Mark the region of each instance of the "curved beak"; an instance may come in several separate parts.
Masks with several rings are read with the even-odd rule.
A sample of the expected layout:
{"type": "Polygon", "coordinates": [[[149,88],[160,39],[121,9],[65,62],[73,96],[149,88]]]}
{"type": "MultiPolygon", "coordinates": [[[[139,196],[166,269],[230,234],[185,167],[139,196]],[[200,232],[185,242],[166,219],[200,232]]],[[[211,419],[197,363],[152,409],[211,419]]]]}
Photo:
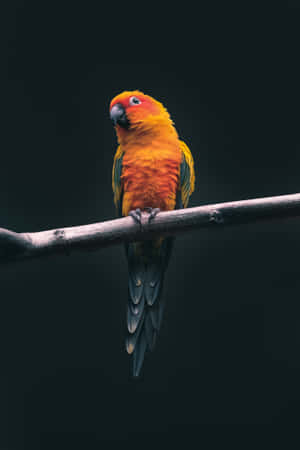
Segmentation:
{"type": "Polygon", "coordinates": [[[124,107],[119,103],[117,103],[111,108],[110,113],[110,117],[113,122],[114,126],[119,125],[123,127],[124,128],[129,128],[130,123],[129,123],[124,107]]]}

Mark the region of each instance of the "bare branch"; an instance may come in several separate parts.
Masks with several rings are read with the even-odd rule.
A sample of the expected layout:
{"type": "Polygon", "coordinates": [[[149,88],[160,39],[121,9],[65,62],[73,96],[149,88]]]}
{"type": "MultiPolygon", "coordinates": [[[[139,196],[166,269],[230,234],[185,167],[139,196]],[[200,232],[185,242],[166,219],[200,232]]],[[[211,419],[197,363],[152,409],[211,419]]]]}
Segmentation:
{"type": "Polygon", "coordinates": [[[287,195],[209,205],[160,213],[149,225],[148,221],[149,213],[142,213],[142,227],[135,223],[131,217],[127,217],[104,222],[32,233],[17,233],[4,229],[0,229],[0,262],[5,263],[12,261],[20,260],[54,254],[66,254],[74,250],[97,250],[104,247],[125,242],[149,239],[159,235],[173,235],[203,227],[217,228],[232,225],[275,219],[294,217],[300,216],[300,194],[287,195]]]}

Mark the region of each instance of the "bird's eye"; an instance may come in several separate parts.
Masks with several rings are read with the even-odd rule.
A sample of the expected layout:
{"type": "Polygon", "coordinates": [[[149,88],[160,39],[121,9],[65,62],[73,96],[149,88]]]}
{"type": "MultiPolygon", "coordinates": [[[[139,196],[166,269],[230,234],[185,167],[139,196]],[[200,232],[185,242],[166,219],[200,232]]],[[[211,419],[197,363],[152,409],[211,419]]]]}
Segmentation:
{"type": "Polygon", "coordinates": [[[137,97],[133,96],[134,97],[130,97],[129,102],[130,105],[137,105],[141,103],[141,102],[137,97]]]}

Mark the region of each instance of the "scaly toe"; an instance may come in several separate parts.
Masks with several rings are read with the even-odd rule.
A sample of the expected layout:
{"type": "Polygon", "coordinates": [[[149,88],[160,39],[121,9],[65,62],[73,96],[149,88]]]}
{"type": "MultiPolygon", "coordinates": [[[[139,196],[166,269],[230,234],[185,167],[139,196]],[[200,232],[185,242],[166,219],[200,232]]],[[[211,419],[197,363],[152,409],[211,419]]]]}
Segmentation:
{"type": "Polygon", "coordinates": [[[150,223],[157,215],[160,211],[160,208],[155,208],[153,209],[151,208],[150,214],[148,219],[148,223],[150,223]]]}
{"type": "Polygon", "coordinates": [[[136,223],[140,225],[140,226],[142,225],[141,220],[141,212],[140,208],[138,208],[135,210],[130,211],[128,215],[132,217],[136,223]]]}

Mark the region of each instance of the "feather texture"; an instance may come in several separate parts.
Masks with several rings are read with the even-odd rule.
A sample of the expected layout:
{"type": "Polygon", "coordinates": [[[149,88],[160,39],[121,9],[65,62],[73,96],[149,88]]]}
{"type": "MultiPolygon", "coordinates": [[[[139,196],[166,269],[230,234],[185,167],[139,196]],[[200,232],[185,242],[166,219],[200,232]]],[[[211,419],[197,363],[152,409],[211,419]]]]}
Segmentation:
{"type": "Polygon", "coordinates": [[[170,257],[173,238],[169,238],[162,240],[160,238],[158,246],[157,241],[149,241],[127,245],[127,255],[129,271],[129,293],[127,315],[127,324],[128,334],[126,342],[126,346],[128,353],[133,353],[133,375],[138,376],[144,359],[144,355],[147,350],[153,350],[159,329],[160,329],[164,306],[161,296],[164,275],[170,257]],[[137,275],[135,268],[140,267],[142,263],[144,270],[139,270],[137,275]],[[139,286],[130,280],[136,280],[139,276],[139,286]],[[135,302],[138,296],[140,301],[135,302]]]}
{"type": "Polygon", "coordinates": [[[122,146],[119,146],[116,152],[114,159],[112,175],[112,187],[114,195],[114,201],[117,211],[118,216],[121,216],[122,203],[121,201],[123,190],[121,182],[122,166],[122,162],[124,153],[121,147],[122,146]]]}
{"type": "MultiPolygon", "coordinates": [[[[149,207],[165,210],[186,207],[195,184],[194,164],[191,152],[185,143],[180,140],[168,113],[162,104],[138,91],[122,93],[111,101],[111,107],[118,103],[126,113],[126,117],[130,125],[127,130],[116,124],[119,145],[114,159],[112,181],[114,200],[118,215],[127,215],[130,211],[138,208],[142,210],[149,207]],[[131,103],[133,96],[138,98],[139,103],[131,103]]],[[[126,348],[128,353],[133,355],[133,376],[139,376],[146,350],[153,350],[161,324],[164,310],[164,302],[162,298],[162,290],[165,272],[167,268],[174,242],[173,238],[161,238],[151,241],[130,243],[125,246],[129,273],[128,289],[127,330],[126,348]]]]}
{"type": "Polygon", "coordinates": [[[180,166],[180,186],[182,202],[183,207],[185,208],[188,206],[189,198],[194,190],[195,186],[195,181],[194,164],[192,155],[189,149],[186,144],[182,141],[180,141],[180,146],[182,153],[182,160],[180,166]]]}

